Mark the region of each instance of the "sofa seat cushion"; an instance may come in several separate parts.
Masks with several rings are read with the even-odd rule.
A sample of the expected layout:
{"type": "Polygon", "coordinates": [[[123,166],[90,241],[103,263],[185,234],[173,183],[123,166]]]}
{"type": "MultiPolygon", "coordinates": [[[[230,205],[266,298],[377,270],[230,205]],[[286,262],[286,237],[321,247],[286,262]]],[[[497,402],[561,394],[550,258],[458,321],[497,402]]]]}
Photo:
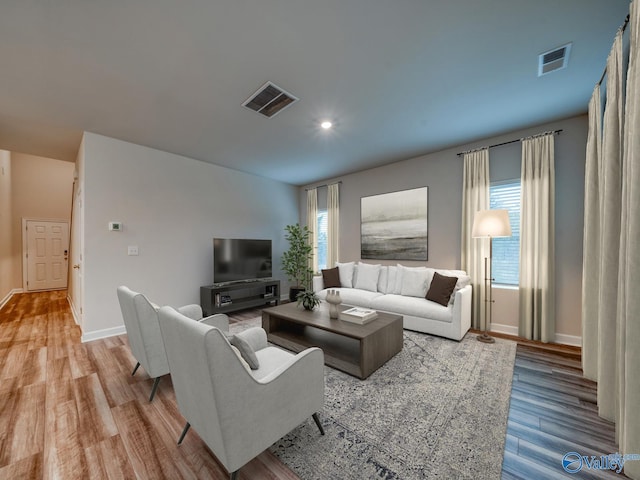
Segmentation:
{"type": "Polygon", "coordinates": [[[443,306],[431,301],[421,298],[390,294],[373,298],[369,307],[373,309],[411,316],[431,319],[451,323],[453,316],[453,305],[443,306]]]}
{"type": "MultiPolygon", "coordinates": [[[[369,307],[372,300],[384,295],[382,293],[350,288],[338,288],[333,290],[335,290],[339,292],[342,304],[365,307],[369,307]]],[[[328,290],[328,288],[317,293],[318,297],[325,301],[328,290]]]]}
{"type": "Polygon", "coordinates": [[[268,375],[285,362],[294,355],[289,352],[279,348],[270,346],[255,352],[259,362],[259,368],[250,372],[254,378],[258,380],[268,375]]]}

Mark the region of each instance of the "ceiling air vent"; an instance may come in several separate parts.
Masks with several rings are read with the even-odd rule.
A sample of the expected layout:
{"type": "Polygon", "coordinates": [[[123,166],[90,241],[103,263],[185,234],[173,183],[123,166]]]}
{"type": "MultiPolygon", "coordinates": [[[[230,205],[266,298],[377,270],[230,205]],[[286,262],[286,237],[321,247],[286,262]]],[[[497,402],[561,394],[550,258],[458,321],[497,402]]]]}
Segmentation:
{"type": "Polygon", "coordinates": [[[298,100],[297,98],[271,82],[267,82],[243,103],[244,106],[267,117],[271,117],[275,115],[298,100]]]}
{"type": "Polygon", "coordinates": [[[539,55],[538,68],[538,76],[542,76],[557,70],[565,68],[568,66],[569,55],[571,48],[571,43],[565,45],[539,55]]]}

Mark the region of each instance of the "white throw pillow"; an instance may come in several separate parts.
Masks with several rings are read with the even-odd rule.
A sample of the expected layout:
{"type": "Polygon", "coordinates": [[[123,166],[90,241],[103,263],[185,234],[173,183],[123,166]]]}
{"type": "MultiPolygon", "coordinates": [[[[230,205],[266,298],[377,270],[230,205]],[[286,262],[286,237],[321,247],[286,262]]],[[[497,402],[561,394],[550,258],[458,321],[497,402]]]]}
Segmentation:
{"type": "Polygon", "coordinates": [[[377,288],[381,265],[379,264],[373,265],[359,262],[357,266],[357,275],[354,282],[354,288],[375,292],[377,291],[377,288]]]}
{"type": "Polygon", "coordinates": [[[390,293],[396,294],[399,295],[401,294],[402,286],[403,270],[404,266],[397,264],[396,268],[396,272],[394,284],[392,291],[390,293]]]}
{"type": "Polygon", "coordinates": [[[433,271],[425,268],[412,268],[402,267],[402,278],[401,295],[421,298],[425,298],[425,297],[433,276],[433,271]]]}
{"type": "Polygon", "coordinates": [[[377,291],[384,294],[388,293],[387,290],[389,271],[389,267],[385,266],[381,266],[378,279],[377,291]]]}
{"type": "Polygon", "coordinates": [[[451,296],[449,304],[452,305],[454,302],[456,293],[463,288],[471,284],[471,280],[469,276],[465,275],[460,275],[462,276],[458,276],[458,280],[455,286],[451,296]]]}
{"type": "Polygon", "coordinates": [[[336,262],[336,266],[338,267],[339,271],[339,275],[341,286],[347,288],[353,288],[353,282],[354,270],[355,262],[351,262],[343,263],[336,262]]]}
{"type": "Polygon", "coordinates": [[[395,294],[396,278],[397,280],[398,270],[397,266],[388,266],[387,268],[388,272],[388,276],[386,289],[384,293],[389,294],[395,294]]]}
{"type": "Polygon", "coordinates": [[[435,269],[435,271],[442,275],[449,276],[454,276],[458,277],[467,276],[467,272],[462,270],[441,269],[435,269]]]}
{"type": "Polygon", "coordinates": [[[394,289],[397,273],[397,266],[387,266],[387,282],[385,286],[385,289],[383,293],[388,294],[392,294],[394,289]]]}

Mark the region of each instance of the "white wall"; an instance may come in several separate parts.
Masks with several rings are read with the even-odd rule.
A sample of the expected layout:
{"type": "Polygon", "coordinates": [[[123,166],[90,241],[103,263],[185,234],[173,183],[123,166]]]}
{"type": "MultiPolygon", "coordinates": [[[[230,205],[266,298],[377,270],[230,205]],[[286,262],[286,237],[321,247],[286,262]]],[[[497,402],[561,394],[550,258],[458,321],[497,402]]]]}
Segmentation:
{"type": "Polygon", "coordinates": [[[72,267],[69,272],[68,289],[68,295],[69,301],[75,321],[83,328],[83,281],[84,265],[83,266],[84,225],[84,139],[80,145],[76,159],[74,175],[72,216],[70,234],[70,242],[71,242],[69,259],[72,267]]]}
{"type": "Polygon", "coordinates": [[[273,240],[274,277],[283,281],[283,291],[287,286],[280,270],[282,252],[288,248],[282,234],[285,226],[298,220],[297,188],[289,185],[207,163],[86,132],[83,139],[84,153],[84,339],[116,332],[123,324],[116,296],[116,286],[123,284],[146,294],[153,302],[177,306],[188,303],[199,303],[199,286],[212,283],[212,237],[269,238],[273,240]],[[124,222],[123,232],[109,232],[108,221],[124,222]],[[139,246],[139,256],[127,256],[128,245],[139,246]]]}
{"type": "Polygon", "coordinates": [[[11,234],[12,222],[11,193],[11,156],[10,152],[4,150],[0,150],[0,305],[13,289],[18,287],[13,285],[13,278],[11,234]]]}
{"type": "Polygon", "coordinates": [[[74,167],[74,163],[49,158],[20,153],[12,152],[11,156],[12,236],[12,285],[16,288],[22,288],[23,281],[22,268],[22,218],[50,219],[61,219],[70,221],[71,207],[71,199],[74,167]]]}
{"type": "MultiPolygon", "coordinates": [[[[429,218],[428,260],[426,265],[437,268],[460,268],[460,249],[463,161],[457,154],[462,151],[500,143],[549,130],[563,129],[563,133],[555,138],[556,183],[556,332],[564,337],[581,335],[581,295],[584,165],[587,125],[586,114],[571,118],[482,140],[388,165],[322,181],[316,184],[331,183],[340,179],[340,261],[360,260],[360,197],[424,186],[428,186],[429,218]]],[[[521,145],[517,142],[490,150],[490,172],[492,180],[520,177],[521,145]]],[[[518,314],[513,297],[518,291],[508,291],[497,294],[493,323],[517,327],[518,314]]],[[[306,222],[306,189],[315,185],[311,184],[299,187],[300,221],[306,222]]],[[[400,261],[406,265],[426,264],[421,262],[400,261]]],[[[378,260],[374,263],[394,264],[399,262],[378,260]]]]}

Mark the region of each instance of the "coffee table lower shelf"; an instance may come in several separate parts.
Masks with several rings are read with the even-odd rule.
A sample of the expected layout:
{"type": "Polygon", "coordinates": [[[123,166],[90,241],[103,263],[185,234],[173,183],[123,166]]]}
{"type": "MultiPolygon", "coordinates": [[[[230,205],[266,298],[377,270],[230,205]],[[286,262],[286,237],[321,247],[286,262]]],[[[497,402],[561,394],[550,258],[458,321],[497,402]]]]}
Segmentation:
{"type": "Polygon", "coordinates": [[[335,334],[316,329],[312,327],[301,327],[302,332],[281,330],[267,334],[268,340],[274,344],[295,352],[297,353],[311,347],[318,347],[323,350],[325,359],[325,364],[359,378],[366,378],[359,363],[360,354],[359,349],[359,341],[335,334]]]}

